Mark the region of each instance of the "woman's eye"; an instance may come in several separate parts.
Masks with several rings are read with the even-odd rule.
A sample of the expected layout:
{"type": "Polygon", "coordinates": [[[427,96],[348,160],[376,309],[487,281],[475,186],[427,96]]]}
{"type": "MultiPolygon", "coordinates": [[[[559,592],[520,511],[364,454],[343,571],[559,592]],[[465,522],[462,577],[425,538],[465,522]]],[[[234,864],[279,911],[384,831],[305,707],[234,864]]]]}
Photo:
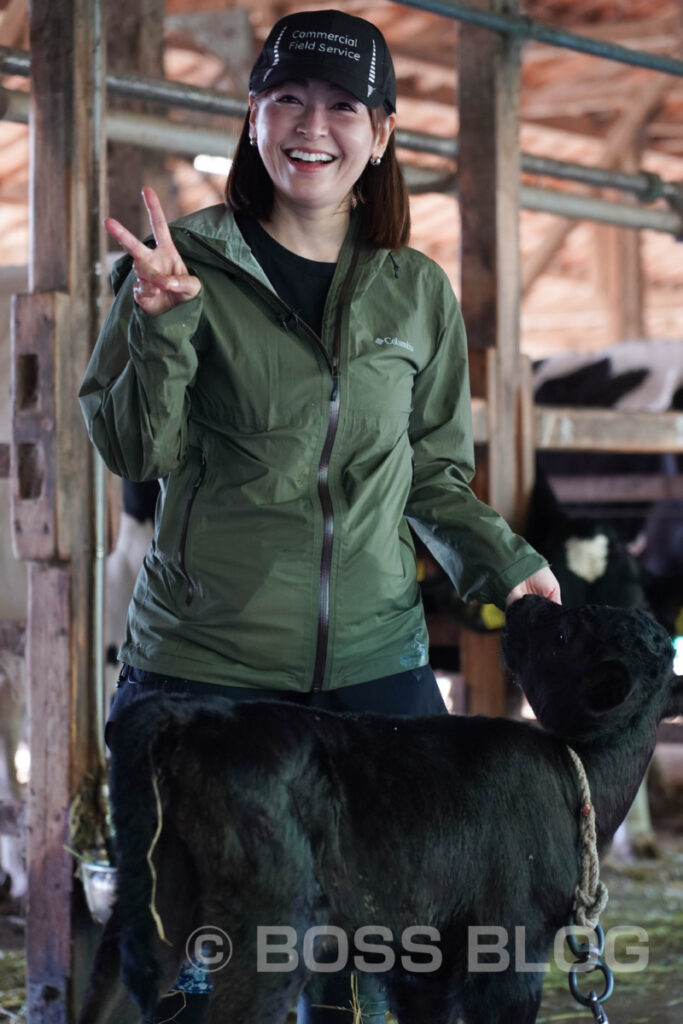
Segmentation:
{"type": "Polygon", "coordinates": [[[282,103],[291,103],[295,104],[301,101],[295,96],[291,94],[283,94],[283,95],[276,97],[277,102],[282,103]]]}
{"type": "Polygon", "coordinates": [[[338,109],[354,112],[356,108],[350,102],[346,101],[340,101],[335,104],[335,108],[338,109]]]}

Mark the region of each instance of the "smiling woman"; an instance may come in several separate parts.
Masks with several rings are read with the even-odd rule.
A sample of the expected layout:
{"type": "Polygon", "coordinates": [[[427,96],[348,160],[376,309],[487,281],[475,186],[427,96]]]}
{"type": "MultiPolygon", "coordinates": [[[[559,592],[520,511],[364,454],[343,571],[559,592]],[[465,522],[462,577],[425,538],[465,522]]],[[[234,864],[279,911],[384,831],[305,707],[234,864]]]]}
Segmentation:
{"type": "MultiPolygon", "coordinates": [[[[460,310],[444,271],[408,245],[408,198],[395,153],[396,86],[392,60],[382,35],[370,22],[333,10],[289,14],[274,26],[251,73],[250,105],[221,205],[197,212],[169,225],[153,189],[143,191],[155,239],[144,243],[111,218],[105,225],[127,252],[113,273],[116,296],[79,392],[91,437],[110,469],[133,480],[162,479],[153,539],[135,588],[120,658],[125,663],[106,729],[110,739],[123,708],[141,692],[177,691],[239,701],[273,698],[330,710],[414,715],[446,712],[429,660],[428,639],[418,583],[411,525],[449,573],[461,597],[499,605],[528,592],[559,599],[558,584],[542,558],[469,488],[473,465],[466,339],[460,310]]],[[[315,1006],[302,994],[298,1024],[346,1024],[350,992],[348,975],[326,975],[315,1006]]],[[[358,996],[370,1024],[383,1024],[385,1004],[374,973],[359,977],[358,996]]],[[[190,1023],[189,1010],[202,1015],[202,995],[197,1006],[179,1010],[172,1000],[159,1008],[160,1018],[190,1023]]],[[[184,974],[175,988],[196,991],[184,974]]],[[[248,1006],[235,1022],[255,1019],[248,1006]]],[[[199,984],[211,989],[210,973],[199,984]]]]}
{"type": "Polygon", "coordinates": [[[395,121],[395,114],[386,114],[374,123],[369,108],[347,90],[322,79],[308,78],[284,82],[250,98],[249,140],[257,149],[273,188],[273,205],[269,217],[262,219],[266,230],[281,244],[304,257],[328,261],[336,259],[348,227],[354,187],[371,159],[376,166],[384,155],[395,121]]]}

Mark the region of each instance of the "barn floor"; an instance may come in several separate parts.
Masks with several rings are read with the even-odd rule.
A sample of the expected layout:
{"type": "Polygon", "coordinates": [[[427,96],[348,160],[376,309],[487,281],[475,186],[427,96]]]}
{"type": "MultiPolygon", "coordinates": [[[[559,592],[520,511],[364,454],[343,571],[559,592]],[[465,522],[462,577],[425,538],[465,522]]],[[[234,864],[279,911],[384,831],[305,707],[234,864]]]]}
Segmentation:
{"type": "MultiPolygon", "coordinates": [[[[646,930],[649,961],[644,970],[631,973],[616,970],[614,993],[604,1006],[611,1024],[680,1024],[683,1019],[683,800],[683,748],[670,748],[674,763],[673,784],[664,799],[654,800],[659,857],[625,864],[610,854],[603,862],[602,875],[611,896],[602,920],[605,932],[616,926],[637,927],[646,930]]],[[[25,991],[25,959],[23,949],[23,921],[0,908],[0,1023],[26,1020],[25,991]]],[[[542,1005],[537,1024],[593,1021],[592,1013],[575,1003],[568,990],[566,975],[553,965],[546,981],[542,1005]]],[[[617,945],[617,960],[625,962],[629,960],[622,943],[617,945]]]]}

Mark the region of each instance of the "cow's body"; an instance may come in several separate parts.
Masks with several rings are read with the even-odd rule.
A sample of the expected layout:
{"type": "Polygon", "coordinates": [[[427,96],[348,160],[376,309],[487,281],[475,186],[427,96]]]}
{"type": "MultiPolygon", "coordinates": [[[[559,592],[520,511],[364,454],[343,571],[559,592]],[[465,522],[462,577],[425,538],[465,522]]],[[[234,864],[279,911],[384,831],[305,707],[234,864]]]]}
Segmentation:
{"type": "MultiPolygon", "coordinates": [[[[370,716],[341,716],[279,703],[216,704],[172,697],[139,701],[118,719],[113,738],[112,792],[118,833],[122,975],[149,1021],[160,995],[172,985],[191,933],[201,926],[220,927],[234,943],[231,963],[212,974],[209,1022],[280,1024],[303,984],[315,985],[300,956],[305,932],[316,925],[334,925],[352,937],[357,928],[371,925],[390,930],[397,966],[381,975],[399,1024],[450,1024],[460,1013],[468,1024],[533,1024],[540,1000],[542,973],[515,970],[514,929],[523,927],[526,962],[542,961],[558,930],[568,922],[578,876],[579,788],[564,739],[522,723],[482,718],[432,717],[411,720],[370,716]],[[512,963],[507,971],[468,971],[468,942],[471,926],[505,928],[509,934],[512,963]],[[257,971],[258,926],[294,928],[299,964],[294,971],[257,971]],[[404,930],[415,926],[437,929],[442,962],[437,970],[406,969],[401,964],[404,930]],[[158,883],[154,897],[147,855],[152,849],[158,883]],[[162,940],[149,908],[155,906],[169,943],[162,940]],[[154,842],[161,807],[162,829],[154,842]]],[[[608,841],[632,799],[653,747],[655,727],[670,697],[671,650],[667,636],[640,613],[615,613],[642,632],[632,671],[604,659],[611,650],[603,635],[597,651],[572,654],[572,673],[592,671],[591,662],[601,662],[600,688],[606,691],[598,714],[587,712],[592,733],[599,718],[600,744],[591,737],[581,750],[594,788],[601,843],[608,841]],[[625,700],[637,701],[638,713],[629,729],[605,730],[605,707],[619,711],[625,700]],[[636,671],[647,673],[648,681],[635,680],[636,671]]],[[[528,656],[513,636],[534,623],[534,598],[518,602],[507,652],[515,669],[526,673],[528,656]]],[[[93,1010],[103,995],[96,976],[81,1022],[98,1019],[93,1010]]],[[[564,677],[555,704],[581,696],[576,677],[569,691],[564,677]]],[[[559,715],[579,731],[571,740],[580,748],[581,715],[559,715]]],[[[541,600],[545,619],[562,611],[541,600]]],[[[105,955],[97,968],[105,974],[111,960],[105,955]]],[[[542,709],[553,721],[559,709],[542,709]]]]}

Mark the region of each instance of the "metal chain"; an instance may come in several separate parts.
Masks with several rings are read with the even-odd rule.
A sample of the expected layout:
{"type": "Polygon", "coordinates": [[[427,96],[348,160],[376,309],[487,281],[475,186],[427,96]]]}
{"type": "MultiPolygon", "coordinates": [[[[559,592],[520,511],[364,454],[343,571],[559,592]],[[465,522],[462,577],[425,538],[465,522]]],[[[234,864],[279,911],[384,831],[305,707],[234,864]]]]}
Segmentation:
{"type": "Polygon", "coordinates": [[[608,899],[607,887],[600,881],[595,812],[591,799],[589,782],[581,759],[571,747],[566,747],[576,770],[581,796],[580,834],[581,838],[581,875],[575,890],[572,918],[570,929],[590,929],[595,935],[595,945],[588,940],[581,942],[574,930],[568,933],[567,942],[576,959],[569,972],[568,981],[571,994],[577,1002],[591,1010],[595,1024],[610,1024],[602,1004],[612,994],[614,983],[612,972],[603,958],[604,946],[604,932],[598,921],[608,899]],[[579,991],[578,975],[591,973],[597,970],[602,973],[604,980],[604,991],[599,995],[592,989],[586,997],[579,991]]]}

